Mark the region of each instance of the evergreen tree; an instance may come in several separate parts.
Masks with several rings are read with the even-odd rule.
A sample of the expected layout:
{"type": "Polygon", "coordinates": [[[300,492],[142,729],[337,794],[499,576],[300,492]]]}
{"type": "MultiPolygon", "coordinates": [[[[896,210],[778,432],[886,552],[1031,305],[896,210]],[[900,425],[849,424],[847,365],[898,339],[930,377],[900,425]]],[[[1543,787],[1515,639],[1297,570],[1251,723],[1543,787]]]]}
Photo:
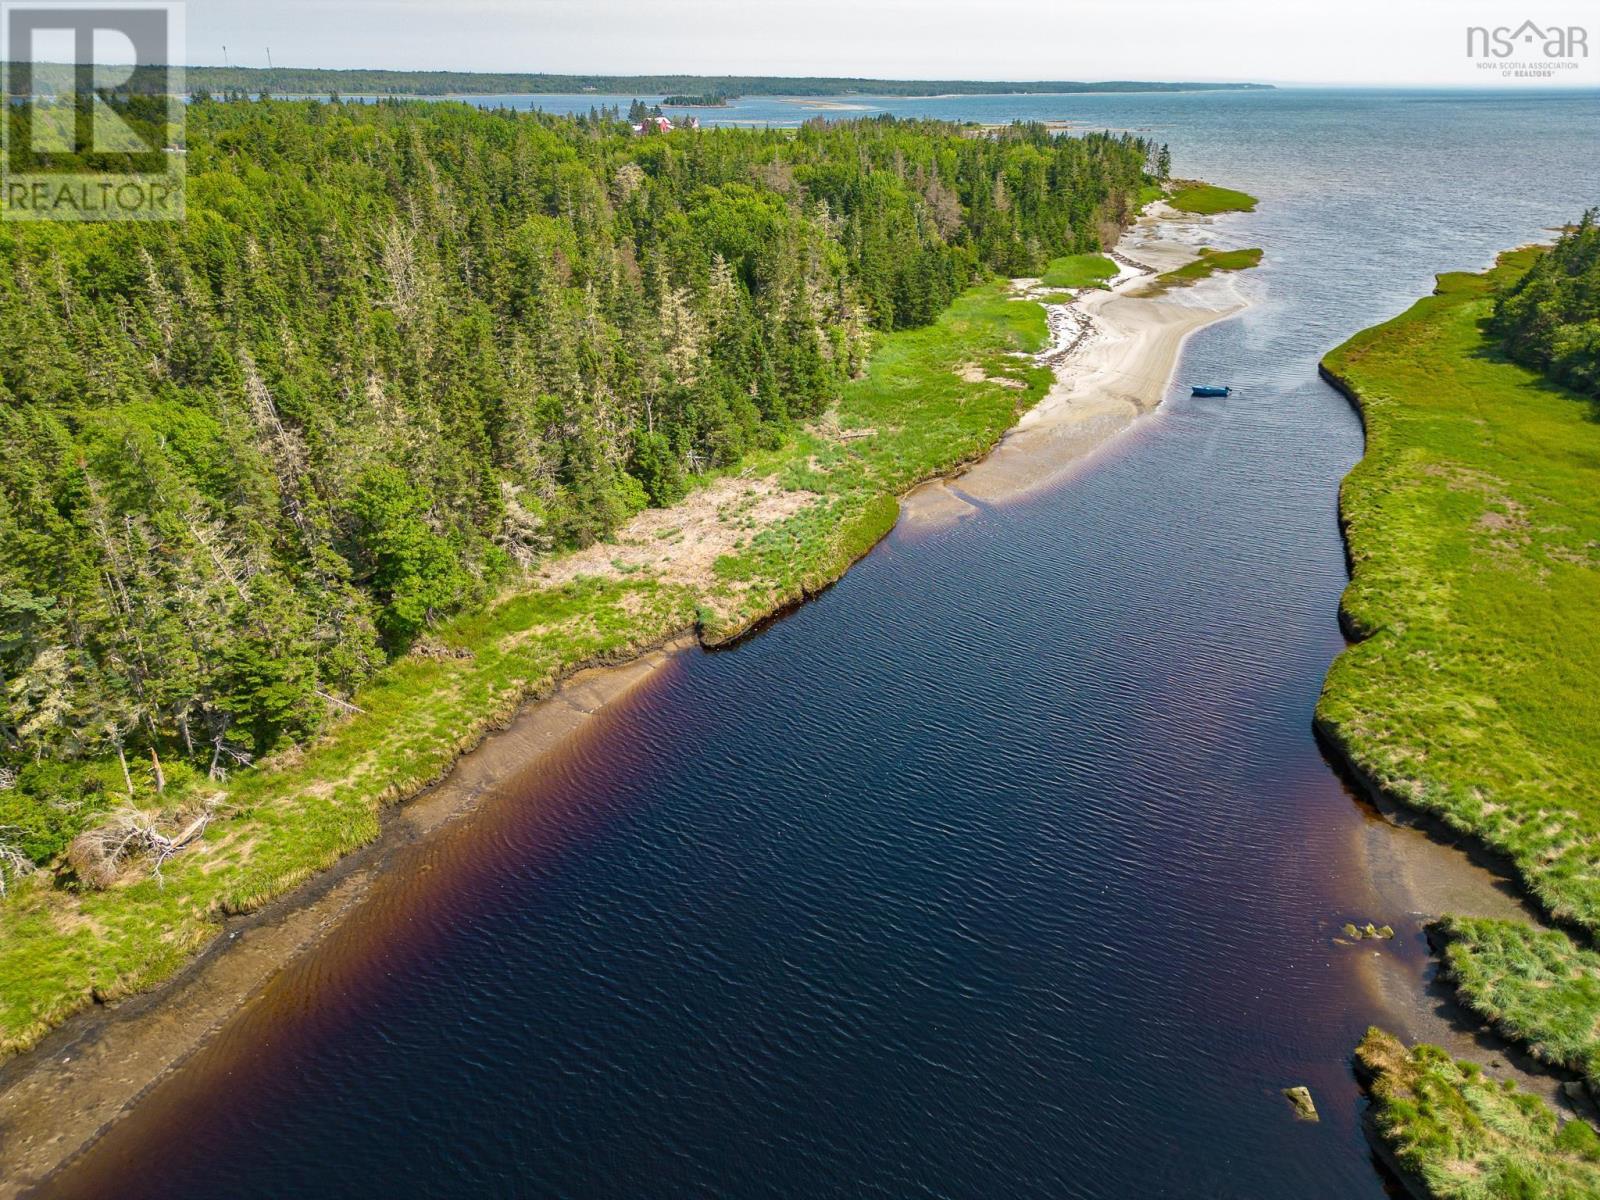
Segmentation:
{"type": "MultiPolygon", "coordinates": [[[[197,96],[188,113],[188,220],[180,225],[0,224],[0,768],[16,785],[0,792],[0,822],[17,826],[34,861],[48,861],[92,815],[147,777],[219,774],[315,729],[339,699],[429,628],[550,551],[603,539],[644,505],[673,503],[697,473],[729,465],[826,409],[864,360],[871,332],[930,323],[965,285],[988,272],[1036,273],[1050,256],[1095,248],[1101,228],[1128,213],[1160,152],[1131,135],[1060,136],[1034,124],[986,135],[931,121],[811,122],[797,132],[743,130],[635,138],[613,110],[566,118],[448,104],[257,101],[197,96]]],[[[1592,217],[1503,315],[1533,352],[1580,378],[1594,358],[1592,217]]]]}

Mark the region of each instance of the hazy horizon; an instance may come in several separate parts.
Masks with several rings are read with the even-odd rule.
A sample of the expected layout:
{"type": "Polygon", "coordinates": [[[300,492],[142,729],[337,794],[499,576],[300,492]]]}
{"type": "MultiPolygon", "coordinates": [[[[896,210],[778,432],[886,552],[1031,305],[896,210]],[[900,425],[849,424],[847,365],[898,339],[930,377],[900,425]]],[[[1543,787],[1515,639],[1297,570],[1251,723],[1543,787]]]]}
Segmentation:
{"type": "MultiPolygon", "coordinates": [[[[326,66],[274,61],[277,70],[338,71],[380,71],[421,74],[516,75],[569,77],[664,78],[705,79],[736,77],[775,79],[865,80],[892,83],[923,82],[955,82],[988,84],[1057,82],[1093,85],[1136,83],[1166,86],[1194,84],[1297,90],[1491,92],[1514,86],[1521,91],[1600,91],[1600,78],[1568,82],[1532,81],[1508,85],[1474,82],[1399,81],[1390,83],[1337,80],[1275,80],[1255,78],[1197,78],[1125,77],[1040,79],[976,75],[940,77],[908,75],[866,75],[823,72],[791,72],[781,75],[726,71],[639,70],[623,73],[600,70],[516,70],[392,65],[374,66],[356,65],[326,66]]],[[[191,69],[265,69],[264,63],[188,62],[191,69]]],[[[1018,94],[1077,94],[1039,92],[1018,94]]]]}
{"type": "MultiPolygon", "coordinates": [[[[190,0],[187,11],[189,62],[198,66],[267,67],[304,68],[559,74],[861,77],[894,80],[1249,82],[1294,86],[1600,87],[1595,54],[1600,35],[1589,6],[1566,0],[1526,7],[1503,0],[1421,0],[1402,6],[1365,0],[1285,18],[1282,9],[1262,0],[1231,0],[1205,7],[1174,0],[1077,0],[1052,6],[995,0],[980,11],[948,0],[800,0],[695,0],[664,6],[629,0],[592,0],[582,6],[557,0],[469,0],[446,7],[428,0],[350,0],[331,10],[317,0],[285,0],[271,7],[244,0],[190,0]],[[1467,27],[1517,27],[1525,21],[1584,29],[1589,46],[1551,79],[1507,79],[1467,55],[1467,27]]],[[[1542,56],[1520,48],[1511,61],[1542,56]]]]}

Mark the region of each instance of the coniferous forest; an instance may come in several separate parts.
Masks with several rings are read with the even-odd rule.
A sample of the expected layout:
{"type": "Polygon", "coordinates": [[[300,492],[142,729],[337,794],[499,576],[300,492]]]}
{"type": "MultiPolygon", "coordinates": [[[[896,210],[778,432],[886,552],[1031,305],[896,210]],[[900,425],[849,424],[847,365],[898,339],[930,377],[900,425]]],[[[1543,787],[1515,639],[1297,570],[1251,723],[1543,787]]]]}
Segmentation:
{"type": "Polygon", "coordinates": [[[1492,325],[1507,352],[1518,361],[1541,370],[1551,378],[1589,396],[1600,398],[1600,222],[1600,210],[1591,209],[1572,227],[1564,232],[1547,254],[1540,256],[1525,276],[1497,300],[1492,325]]]}
{"type": "Polygon", "coordinates": [[[58,862],[72,837],[133,792],[132,777],[215,778],[318,729],[358,683],[423,638],[431,622],[479,603],[550,553],[600,540],[641,507],[675,502],[698,476],[729,466],[825,409],[862,365],[875,332],[927,325],[977,277],[1037,273],[1051,256],[1091,251],[1134,210],[1158,148],[1129,135],[1062,137],[1029,125],[983,136],[951,125],[883,119],[779,131],[710,131],[639,137],[605,114],[573,119],[410,102],[366,104],[201,100],[188,114],[188,220],[177,224],[0,225],[0,839],[17,868],[58,862]]]}

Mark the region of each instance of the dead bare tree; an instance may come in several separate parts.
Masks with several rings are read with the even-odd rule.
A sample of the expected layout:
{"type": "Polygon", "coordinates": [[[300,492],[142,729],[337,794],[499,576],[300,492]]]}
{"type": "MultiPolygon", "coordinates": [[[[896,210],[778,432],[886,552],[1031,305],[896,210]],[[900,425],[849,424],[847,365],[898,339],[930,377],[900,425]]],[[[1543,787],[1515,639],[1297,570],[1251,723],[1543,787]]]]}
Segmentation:
{"type": "Polygon", "coordinates": [[[310,455],[299,432],[284,424],[275,402],[253,358],[246,352],[240,351],[240,362],[250,414],[258,432],[258,444],[271,464],[279,483],[280,497],[286,513],[303,536],[310,537],[309,521],[302,503],[302,482],[309,469],[310,455]]]}
{"type": "Polygon", "coordinates": [[[175,855],[198,840],[221,807],[221,795],[206,800],[197,810],[171,818],[126,806],[114,812],[104,823],[79,835],[68,848],[68,860],[79,878],[94,887],[105,888],[114,883],[126,863],[136,858],[148,858],[153,877],[164,886],[162,867],[175,855]]]}
{"type": "Polygon", "coordinates": [[[102,729],[105,739],[115,749],[121,768],[127,794],[131,801],[134,796],[134,787],[127,761],[125,749],[125,739],[128,729],[114,719],[109,719],[104,722],[102,729]]]}
{"type": "Polygon", "coordinates": [[[228,741],[226,735],[232,720],[231,714],[223,711],[208,714],[208,721],[211,726],[213,753],[208,772],[209,779],[220,781],[226,778],[226,768],[221,764],[225,756],[238,765],[249,765],[254,759],[250,752],[228,741]]]}
{"type": "Polygon", "coordinates": [[[342,711],[358,714],[365,714],[366,710],[351,702],[317,689],[313,689],[314,694],[321,698],[342,711]]]}
{"type": "Polygon", "coordinates": [[[17,826],[0,827],[0,898],[5,897],[10,881],[22,879],[31,874],[37,869],[34,863],[20,848],[14,839],[22,832],[17,826]]]}
{"type": "MultiPolygon", "coordinates": [[[[253,564],[240,565],[227,541],[225,530],[220,522],[208,522],[195,510],[183,512],[182,518],[188,531],[197,544],[207,553],[220,577],[226,582],[241,600],[248,600],[246,585],[253,572],[250,568],[253,564]]],[[[270,412],[275,416],[275,407],[270,412]]]]}

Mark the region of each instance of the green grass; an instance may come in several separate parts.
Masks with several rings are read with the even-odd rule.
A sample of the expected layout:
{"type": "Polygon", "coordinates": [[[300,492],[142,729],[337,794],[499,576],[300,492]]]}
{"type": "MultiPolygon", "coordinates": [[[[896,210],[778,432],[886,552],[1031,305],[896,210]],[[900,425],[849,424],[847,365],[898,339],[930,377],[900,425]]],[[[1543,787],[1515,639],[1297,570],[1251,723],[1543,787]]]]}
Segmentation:
{"type": "Polygon", "coordinates": [[[1486,275],[1442,275],[1437,292],[1400,316],[1353,338],[1326,358],[1324,367],[1357,400],[1367,427],[1367,453],[1342,486],[1341,508],[1354,573],[1342,604],[1347,626],[1360,639],[1334,663],[1317,708],[1318,727],[1354,767],[1388,795],[1477,837],[1509,858],[1530,890],[1552,914],[1600,931],[1600,654],[1600,427],[1592,404],[1499,357],[1481,329],[1495,289],[1518,277],[1538,251],[1517,251],[1486,275]]]}
{"type": "Polygon", "coordinates": [[[218,932],[220,916],[258,907],[377,835],[380,807],[415,793],[445,774],[457,756],[510,716],[525,698],[548,693],[563,672],[581,662],[623,660],[694,621],[693,597],[684,590],[632,581],[582,581],[563,588],[514,597],[436,631],[441,643],[472,650],[469,658],[406,658],[362,688],[353,701],[364,710],[302,749],[275,756],[257,769],[238,773],[226,789],[237,816],[213,823],[202,848],[169,862],[161,886],[149,878],[105,891],[68,892],[37,885],[16,889],[4,906],[0,938],[0,1034],[7,1049],[21,1049],[92,998],[114,999],[166,977],[218,932]]]}
{"type": "Polygon", "coordinates": [[[864,378],[849,385],[839,409],[840,427],[878,432],[846,443],[801,431],[782,449],[746,460],[739,469],[814,492],[822,499],[718,563],[718,583],[705,594],[637,572],[622,579],[582,579],[563,587],[515,594],[433,631],[434,640],[465,655],[403,658],[360,690],[353,700],[362,710],[314,741],[236,775],[225,791],[237,815],[212,823],[202,844],[166,865],[164,887],[147,878],[100,892],[65,891],[35,880],[13,889],[0,912],[0,1049],[19,1051],[96,998],[111,999],[159,983],[216,935],[223,915],[255,909],[377,836],[382,807],[413,795],[448,772],[455,759],[532,697],[548,694],[564,674],[583,664],[623,660],[698,622],[708,642],[732,637],[772,611],[832,581],[894,525],[901,491],[985,452],[1049,384],[1050,374],[1011,355],[1043,346],[1047,333],[1041,306],[1009,299],[1003,282],[971,289],[932,327],[882,338],[864,378]],[[991,377],[1007,375],[1026,386],[963,382],[959,369],[975,362],[991,377]]]}
{"type": "Polygon", "coordinates": [[[1105,280],[1113,278],[1120,272],[1115,261],[1101,255],[1091,254],[1078,254],[1055,259],[1046,268],[1041,281],[1044,286],[1059,288],[1082,288],[1103,286],[1105,280]]]}
{"type": "Polygon", "coordinates": [[[1391,1035],[1372,1028],[1357,1051],[1358,1066],[1370,1089],[1374,1128],[1412,1182],[1437,1200],[1591,1200],[1600,1194],[1600,1136],[1582,1120],[1562,1124],[1541,1098],[1486,1076],[1476,1064],[1456,1061],[1438,1047],[1421,1045],[1408,1049],[1391,1035]]]}
{"type": "MultiPolygon", "coordinates": [[[[1521,276],[1539,250],[1507,253],[1489,273],[1441,275],[1437,291],[1398,318],[1357,335],[1326,358],[1324,369],[1359,405],[1367,430],[1367,453],[1341,489],[1341,510],[1354,573],[1341,607],[1356,642],[1333,665],[1317,709],[1317,724],[1338,753],[1386,794],[1482,841],[1507,857],[1535,897],[1552,915],[1600,931],[1600,703],[1593,681],[1600,676],[1600,429],[1593,404],[1502,358],[1482,330],[1496,291],[1521,276]]],[[[1588,1158],[1600,1141],[1580,1122],[1555,1135],[1553,1115],[1530,1097],[1513,1097],[1430,1047],[1417,1049],[1395,1102],[1380,1102],[1380,1129],[1437,1196],[1600,1196],[1588,1158]]],[[[1448,918],[1440,924],[1446,968],[1465,1004],[1545,1061],[1583,1072],[1593,1085],[1600,1056],[1600,956],[1563,934],[1512,921],[1448,918]]]]}
{"type": "Polygon", "coordinates": [[[1213,215],[1230,212],[1253,212],[1258,202],[1256,198],[1243,192],[1204,184],[1192,184],[1178,189],[1168,199],[1169,204],[1180,211],[1196,214],[1213,215]]]}
{"type": "Polygon", "coordinates": [[[1241,271],[1259,266],[1264,252],[1258,248],[1225,251],[1202,247],[1198,258],[1180,268],[1161,274],[1145,289],[1145,293],[1158,293],[1172,287],[1187,287],[1218,272],[1241,271]]]}
{"type": "Polygon", "coordinates": [[[738,635],[759,619],[831,582],[893,527],[899,511],[895,498],[919,481],[947,472],[986,453],[1023,410],[1041,399],[1052,378],[1048,369],[1031,366],[1013,357],[1016,350],[1034,351],[1044,346],[1048,333],[1042,306],[1009,298],[1009,285],[998,281],[965,293],[933,326],[887,337],[874,354],[864,377],[849,385],[839,406],[840,427],[877,429],[875,436],[841,444],[808,433],[766,460],[754,460],[756,472],[774,471],[788,487],[820,493],[823,501],[757,536],[747,548],[718,562],[718,575],[729,587],[712,598],[714,608],[727,615],[702,625],[702,636],[712,644],[738,635]],[[991,379],[1007,377],[1024,386],[1012,389],[995,382],[968,383],[959,376],[962,366],[976,363],[991,379]]]}
{"type": "Polygon", "coordinates": [[[1583,1073],[1592,1093],[1600,1097],[1600,953],[1579,946],[1562,931],[1537,929],[1520,921],[1452,917],[1438,923],[1435,932],[1444,943],[1444,966],[1463,1003],[1492,1023],[1505,1036],[1525,1044],[1536,1059],[1583,1073]]]}

